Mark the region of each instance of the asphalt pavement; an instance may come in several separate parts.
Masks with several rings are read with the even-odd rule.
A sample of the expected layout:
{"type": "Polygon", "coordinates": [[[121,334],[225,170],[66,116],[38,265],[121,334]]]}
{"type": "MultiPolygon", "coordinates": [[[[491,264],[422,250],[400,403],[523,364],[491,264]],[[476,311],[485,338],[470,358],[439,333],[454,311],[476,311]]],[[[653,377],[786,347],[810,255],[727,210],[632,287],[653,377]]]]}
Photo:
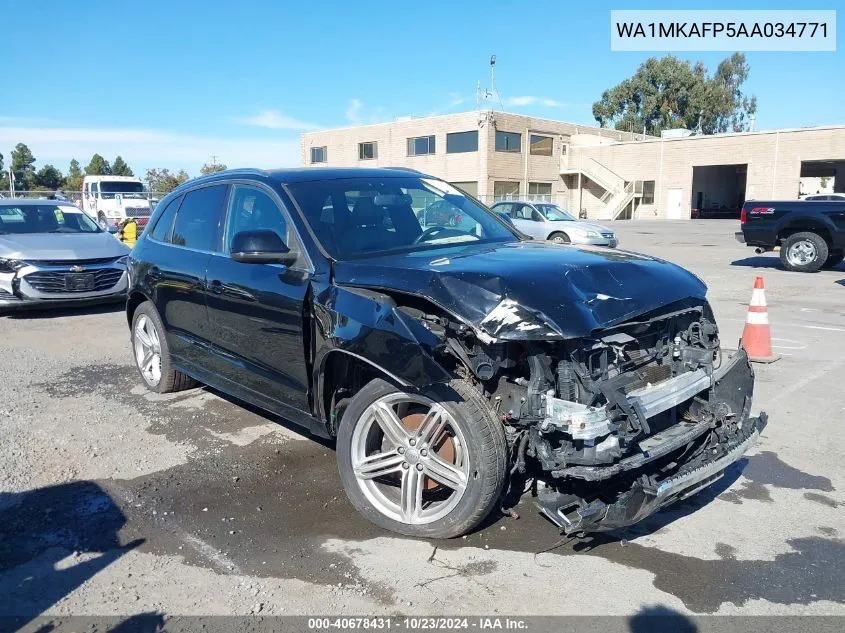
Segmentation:
{"type": "Polygon", "coordinates": [[[524,614],[631,615],[654,607],[681,614],[845,614],[845,444],[840,433],[845,401],[842,385],[845,344],[845,265],[812,275],[783,271],[775,255],[758,256],[733,238],[738,222],[716,220],[688,222],[618,222],[621,247],[656,255],[689,268],[706,282],[725,346],[739,341],[755,276],[764,276],[777,363],[757,366],[754,411],[766,410],[771,419],[757,446],[712,487],[624,532],[566,540],[523,499],[518,519],[496,516],[466,538],[435,542],[402,538],[373,527],[355,512],[341,489],[332,446],[304,435],[294,426],[204,389],[162,396],[146,392],[132,362],[121,305],[0,317],[0,615],[120,615],[157,612],[176,614],[524,614]]]}

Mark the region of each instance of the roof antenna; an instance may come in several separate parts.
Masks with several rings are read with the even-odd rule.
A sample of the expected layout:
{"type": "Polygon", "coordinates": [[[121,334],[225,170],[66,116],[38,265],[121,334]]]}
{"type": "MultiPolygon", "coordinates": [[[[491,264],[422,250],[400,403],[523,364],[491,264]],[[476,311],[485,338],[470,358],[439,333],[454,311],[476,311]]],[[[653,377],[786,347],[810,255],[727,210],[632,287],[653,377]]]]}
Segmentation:
{"type": "Polygon", "coordinates": [[[494,96],[498,99],[501,111],[504,111],[503,103],[502,102],[501,97],[497,92],[495,86],[495,72],[496,56],[494,53],[490,58],[491,85],[491,89],[490,96],[494,96]]]}

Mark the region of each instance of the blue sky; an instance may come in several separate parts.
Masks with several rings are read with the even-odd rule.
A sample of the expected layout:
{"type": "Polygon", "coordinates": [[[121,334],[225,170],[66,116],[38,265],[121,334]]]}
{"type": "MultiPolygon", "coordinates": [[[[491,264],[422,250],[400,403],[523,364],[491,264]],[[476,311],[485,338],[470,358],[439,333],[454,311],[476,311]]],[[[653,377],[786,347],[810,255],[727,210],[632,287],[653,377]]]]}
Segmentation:
{"type": "MultiPolygon", "coordinates": [[[[610,52],[609,35],[610,8],[700,8],[700,4],[645,2],[490,1],[360,2],[338,1],[129,2],[83,0],[75,3],[54,2],[47,11],[40,3],[6,2],[3,17],[5,57],[20,85],[3,80],[0,90],[0,150],[8,162],[9,149],[18,141],[27,142],[41,165],[51,161],[64,171],[73,156],[85,165],[95,150],[110,160],[121,153],[138,173],[149,167],[186,168],[192,175],[214,154],[230,166],[293,166],[299,162],[299,133],[304,130],[386,121],[401,116],[473,110],[476,80],[488,84],[490,54],[497,54],[497,85],[506,110],[594,125],[590,106],[605,90],[631,74],[650,53],[610,52]]],[[[845,123],[845,59],[841,45],[836,53],[748,53],[752,76],[744,88],[758,97],[757,129],[845,123]]],[[[768,2],[716,2],[712,8],[800,8],[800,3],[768,2]]],[[[682,53],[713,68],[727,53],[682,53]]],[[[823,2],[812,9],[836,8],[834,3],[823,2]]]]}

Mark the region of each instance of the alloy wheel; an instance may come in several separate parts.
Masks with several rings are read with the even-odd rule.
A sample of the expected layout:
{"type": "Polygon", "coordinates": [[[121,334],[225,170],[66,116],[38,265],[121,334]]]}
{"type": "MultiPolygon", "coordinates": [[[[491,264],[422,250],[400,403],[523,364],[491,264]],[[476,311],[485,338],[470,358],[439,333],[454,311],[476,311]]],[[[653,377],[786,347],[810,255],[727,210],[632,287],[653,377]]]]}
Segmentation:
{"type": "Polygon", "coordinates": [[[470,470],[470,460],[464,436],[459,424],[444,407],[426,398],[405,393],[393,393],[380,398],[368,407],[354,430],[351,443],[352,469],[359,487],[370,503],[382,514],[396,521],[413,525],[427,524],[443,518],[457,506],[466,491],[470,470]]]}
{"type": "Polygon", "coordinates": [[[144,379],[149,386],[153,387],[157,386],[161,379],[161,350],[159,334],[155,325],[147,315],[141,315],[136,322],[134,330],[134,350],[137,365],[144,379]]]}

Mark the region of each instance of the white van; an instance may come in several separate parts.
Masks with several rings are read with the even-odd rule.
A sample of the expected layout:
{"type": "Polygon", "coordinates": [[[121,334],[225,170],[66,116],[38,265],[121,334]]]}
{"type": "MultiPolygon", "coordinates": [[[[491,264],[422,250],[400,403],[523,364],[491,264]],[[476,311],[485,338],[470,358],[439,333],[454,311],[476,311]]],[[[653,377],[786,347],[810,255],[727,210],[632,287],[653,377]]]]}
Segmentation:
{"type": "Polygon", "coordinates": [[[105,230],[118,224],[125,219],[130,217],[141,218],[148,218],[151,213],[150,203],[141,180],[135,177],[103,175],[86,175],[83,180],[82,201],[82,209],[105,230]]]}

